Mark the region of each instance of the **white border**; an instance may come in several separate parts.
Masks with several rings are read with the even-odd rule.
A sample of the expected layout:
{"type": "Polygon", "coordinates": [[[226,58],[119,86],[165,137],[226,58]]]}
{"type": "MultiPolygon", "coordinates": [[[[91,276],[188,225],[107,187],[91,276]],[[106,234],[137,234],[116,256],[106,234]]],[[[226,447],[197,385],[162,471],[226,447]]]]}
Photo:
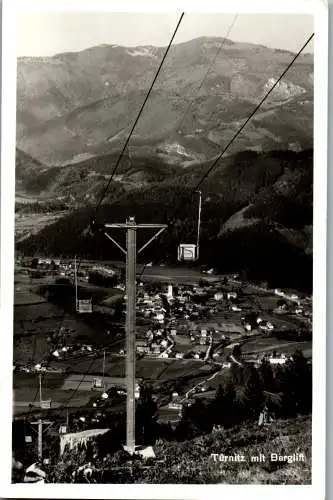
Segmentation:
{"type": "Polygon", "coordinates": [[[2,410],[2,424],[0,428],[0,495],[4,498],[137,498],[153,499],[160,498],[188,499],[220,496],[224,494],[237,499],[253,494],[257,499],[264,498],[277,499],[289,497],[295,499],[325,499],[325,434],[326,384],[326,257],[327,179],[327,113],[328,17],[327,2],[319,0],[253,0],[221,0],[217,2],[205,0],[204,4],[193,0],[169,0],[166,9],[164,3],[141,1],[139,5],[135,0],[116,3],[104,0],[3,0],[2,51],[2,83],[1,190],[1,240],[0,315],[1,333],[6,336],[5,348],[0,349],[0,365],[3,373],[0,379],[2,410]],[[93,485],[11,485],[11,458],[12,355],[13,301],[15,169],[16,85],[16,60],[14,22],[17,11],[112,11],[125,12],[129,11],[164,12],[233,12],[307,13],[315,15],[315,67],[314,76],[315,86],[314,109],[314,256],[313,321],[314,340],[313,347],[313,424],[312,473],[313,481],[311,486],[231,485],[93,485]]]}

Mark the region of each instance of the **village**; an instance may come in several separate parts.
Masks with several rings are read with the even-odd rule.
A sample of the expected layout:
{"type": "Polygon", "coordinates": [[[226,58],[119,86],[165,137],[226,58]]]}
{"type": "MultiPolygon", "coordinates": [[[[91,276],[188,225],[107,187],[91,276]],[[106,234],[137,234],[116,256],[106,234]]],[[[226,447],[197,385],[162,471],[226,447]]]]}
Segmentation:
{"type": "MultiPolygon", "coordinates": [[[[195,279],[177,280],[163,279],[171,272],[164,266],[153,267],[154,277],[137,278],[136,323],[136,369],[135,400],[139,402],[141,389],[146,383],[150,384],[153,400],[157,406],[157,425],[170,425],[175,430],[186,410],[198,401],[213,402],[219,387],[233,366],[251,365],[258,370],[264,360],[274,368],[285,364],[290,360],[295,349],[302,349],[310,364],[312,355],[311,340],[312,317],[311,297],[277,289],[269,290],[257,285],[242,282],[238,276],[221,276],[197,272],[195,279]]],[[[58,434],[61,455],[66,447],[74,448],[108,431],[111,419],[125,410],[127,391],[125,373],[126,345],[123,325],[126,314],[126,297],[124,281],[116,266],[83,263],[78,274],[75,262],[63,262],[51,259],[40,259],[32,264],[32,260],[19,263],[20,273],[29,275],[25,288],[19,283],[15,294],[36,292],[41,283],[51,284],[75,279],[79,290],[85,290],[86,294],[81,304],[76,290],[75,321],[72,327],[64,326],[45,331],[41,323],[39,337],[46,340],[45,356],[25,364],[14,358],[14,382],[17,386],[14,398],[14,420],[19,423],[27,415],[46,416],[58,424],[58,428],[53,431],[53,441],[58,434]],[[119,315],[116,320],[113,303],[108,312],[109,324],[115,321],[114,330],[106,325],[103,343],[91,336],[83,342],[77,336],[82,321],[94,314],[105,314],[106,307],[97,301],[94,295],[99,289],[121,297],[119,315]],[[29,384],[29,391],[34,391],[28,382],[38,375],[40,398],[28,401],[28,391],[18,386],[29,384]],[[91,283],[91,274],[113,279],[110,283],[106,279],[100,287],[91,283]],[[71,399],[66,418],[59,412],[69,393],[71,399]],[[52,379],[57,385],[61,389],[52,389],[52,379]],[[115,346],[112,341],[116,336],[119,340],[115,346]],[[21,401],[23,392],[27,402],[21,401]]],[[[259,417],[258,425],[267,425],[272,417],[264,408],[259,417]]],[[[148,458],[155,455],[149,447],[144,449],[148,458]]],[[[28,321],[24,321],[27,329],[32,328],[28,321]]],[[[50,459],[46,458],[43,463],[45,468],[50,459]]],[[[277,396],[268,393],[268,398],[277,396]]]]}
{"type": "MultiPolygon", "coordinates": [[[[196,362],[199,372],[202,366],[209,366],[214,372],[185,388],[182,396],[170,388],[168,408],[179,411],[185,399],[196,393],[212,395],[224,370],[229,370],[233,364],[250,363],[257,368],[264,358],[272,365],[283,365],[290,359],[291,353],[296,347],[307,349],[307,357],[311,360],[311,298],[286,291],[271,290],[241,282],[237,276],[216,276],[208,280],[203,273],[197,275],[195,281],[184,283],[173,283],[162,278],[166,267],[160,266],[161,280],[137,279],[137,302],[136,355],[138,368],[150,362],[163,367],[165,363],[178,363],[184,373],[196,362]]],[[[103,398],[95,397],[99,402],[108,400],[108,392],[116,389],[121,396],[126,394],[126,387],[115,370],[116,363],[123,363],[126,356],[125,337],[119,330],[117,348],[112,346],[111,340],[116,335],[105,328],[103,346],[93,338],[85,342],[75,341],[76,328],[62,328],[46,332],[48,349],[43,358],[25,364],[14,359],[14,371],[29,374],[38,373],[42,374],[57,373],[70,377],[71,372],[82,371],[80,364],[96,360],[93,371],[94,375],[89,382],[91,388],[101,392],[106,387],[103,398]],[[105,383],[107,376],[118,377],[114,384],[105,383]]],[[[20,262],[21,269],[40,272],[43,277],[38,276],[37,281],[53,282],[63,278],[71,279],[78,274],[72,262],[63,262],[51,259],[40,259],[36,262],[20,262]]],[[[120,276],[115,267],[84,262],[80,267],[79,286],[89,287],[89,273],[98,273],[106,277],[120,276]]],[[[123,323],[126,310],[125,284],[118,277],[108,289],[122,295],[119,326],[123,323]]],[[[81,318],[88,317],[93,310],[96,315],[101,308],[97,301],[84,299],[82,312],[77,301],[76,315],[81,318]]],[[[145,373],[139,380],[149,380],[150,376],[145,373]]],[[[52,401],[51,407],[56,407],[56,401],[52,401]]],[[[110,308],[111,320],[114,311],[110,308]]],[[[139,383],[136,391],[139,398],[139,383]]],[[[78,391],[84,390],[82,383],[78,391]]],[[[68,388],[75,386],[74,381],[68,388]]]]}

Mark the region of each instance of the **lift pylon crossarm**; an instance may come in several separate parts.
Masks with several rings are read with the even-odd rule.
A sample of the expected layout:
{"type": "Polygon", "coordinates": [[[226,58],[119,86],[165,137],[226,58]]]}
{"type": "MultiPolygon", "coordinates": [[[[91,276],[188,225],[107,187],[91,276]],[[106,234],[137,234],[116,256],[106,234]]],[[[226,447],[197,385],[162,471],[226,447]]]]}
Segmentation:
{"type": "Polygon", "coordinates": [[[107,228],[118,228],[125,229],[123,228],[132,229],[149,229],[166,228],[169,226],[165,224],[136,224],[134,220],[130,219],[129,221],[125,223],[105,224],[104,227],[107,228]]]}
{"type": "Polygon", "coordinates": [[[104,234],[107,238],[111,240],[126,256],[127,251],[126,253],[126,251],[120,244],[105,231],[104,234]]]}
{"type": "Polygon", "coordinates": [[[153,241],[163,232],[165,231],[165,229],[169,226],[165,225],[161,227],[161,229],[138,250],[137,254],[139,254],[153,241]]]}

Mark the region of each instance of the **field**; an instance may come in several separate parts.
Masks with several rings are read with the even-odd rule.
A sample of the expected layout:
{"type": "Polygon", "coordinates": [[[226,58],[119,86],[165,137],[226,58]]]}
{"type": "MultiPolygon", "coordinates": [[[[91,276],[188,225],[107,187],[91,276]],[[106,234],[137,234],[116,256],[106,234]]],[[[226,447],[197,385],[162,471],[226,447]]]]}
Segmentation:
{"type": "MultiPolygon", "coordinates": [[[[87,405],[92,396],[100,391],[92,390],[92,377],[81,375],[75,377],[70,375],[56,373],[45,373],[42,378],[42,400],[52,399],[51,408],[55,409],[65,404],[72,408],[79,408],[87,405]]],[[[29,411],[29,403],[33,405],[33,411],[38,411],[39,405],[39,385],[37,375],[25,374],[15,374],[13,379],[14,393],[14,413],[17,414],[29,411]]],[[[119,382],[116,378],[114,382],[119,382]]]]}
{"type": "Polygon", "coordinates": [[[242,351],[246,354],[257,352],[260,353],[267,351],[275,350],[278,352],[282,352],[290,354],[296,350],[299,349],[308,353],[312,348],[312,343],[308,341],[301,342],[297,341],[290,341],[283,339],[278,339],[272,336],[272,337],[255,338],[255,339],[247,341],[242,347],[242,351]]]}
{"type": "Polygon", "coordinates": [[[78,319],[74,316],[66,314],[63,319],[63,311],[50,303],[46,303],[20,306],[16,306],[14,310],[14,362],[22,364],[33,362],[38,363],[49,354],[51,346],[48,340],[49,336],[54,332],[58,332],[61,326],[65,329],[68,329],[70,333],[66,335],[67,342],[72,343],[80,339],[89,342],[94,336],[94,329],[78,319]]]}
{"type": "MultiPolygon", "coordinates": [[[[88,315],[91,317],[80,317],[73,312],[64,314],[63,308],[47,301],[40,291],[42,286],[47,286],[55,280],[51,278],[32,280],[22,272],[16,272],[14,279],[15,286],[14,301],[14,323],[13,327],[14,339],[14,362],[24,364],[33,362],[38,363],[50,353],[51,346],[50,337],[54,333],[58,333],[61,326],[66,332],[64,339],[65,343],[70,344],[78,342],[92,343],[107,346],[111,351],[118,352],[123,345],[123,326],[114,324],[110,325],[106,315],[88,315]],[[111,334],[106,335],[107,328],[111,334]]],[[[94,297],[103,298],[107,295],[112,295],[117,292],[113,289],[101,289],[94,286],[86,285],[86,290],[94,297]]],[[[66,365],[72,366],[71,362],[66,365]]]]}
{"type": "MultiPolygon", "coordinates": [[[[195,360],[171,360],[143,359],[137,361],[136,375],[138,379],[148,379],[159,393],[160,385],[170,387],[167,391],[168,395],[177,383],[182,392],[190,388],[196,383],[207,378],[212,373],[216,371],[216,367],[204,364],[195,360]]],[[[52,398],[52,407],[56,408],[65,402],[70,400],[70,406],[83,406],[87,404],[92,395],[92,374],[102,375],[102,365],[101,360],[94,370],[94,364],[89,371],[82,370],[83,375],[79,374],[78,366],[74,365],[78,375],[62,373],[44,373],[42,379],[42,389],[43,399],[52,398]]],[[[28,410],[29,403],[34,403],[39,400],[38,374],[15,373],[13,379],[15,407],[15,413],[28,410]]],[[[123,385],[125,373],[125,358],[114,358],[110,357],[105,373],[105,377],[112,377],[112,379],[106,379],[107,384],[123,385]]],[[[92,359],[95,362],[100,361],[92,359]]]]}
{"type": "MultiPolygon", "coordinates": [[[[16,214],[15,219],[15,236],[17,242],[39,232],[48,225],[52,224],[64,216],[68,212],[61,211],[43,214],[39,213],[21,214],[16,214]]],[[[22,199],[16,201],[24,202],[22,199]]]]}
{"type": "MultiPolygon", "coordinates": [[[[43,399],[52,398],[52,407],[56,411],[63,403],[74,408],[85,407],[92,396],[91,375],[103,375],[103,356],[101,348],[106,347],[104,375],[119,381],[125,376],[125,358],[119,355],[119,351],[124,347],[124,316],[117,324],[113,318],[99,313],[80,317],[73,313],[66,313],[63,317],[63,309],[46,301],[44,297],[37,293],[42,285],[53,283],[53,278],[32,280],[21,272],[15,274],[14,343],[14,362],[21,363],[39,362],[50,353],[50,335],[54,332],[58,332],[61,325],[68,330],[65,334],[65,342],[72,344],[76,342],[89,344],[97,347],[98,352],[90,354],[82,354],[75,358],[60,360],[55,359],[50,362],[50,368],[60,370],[64,373],[44,373],[42,383],[43,399]],[[89,374],[85,381],[83,374],[89,374]]],[[[214,375],[220,369],[216,365],[192,359],[166,359],[145,357],[137,360],[136,367],[136,378],[150,381],[158,400],[158,405],[164,408],[172,391],[176,390],[181,396],[201,382],[205,382],[215,388],[220,384],[228,370],[224,368],[214,375]]],[[[278,331],[298,329],[302,322],[294,316],[277,316],[271,312],[276,306],[276,297],[245,287],[241,290],[239,304],[243,311],[239,312],[231,311],[226,302],[219,304],[217,312],[194,322],[196,328],[210,328],[218,330],[213,336],[214,346],[221,342],[223,335],[229,336],[232,341],[243,340],[244,332],[240,317],[248,310],[257,310],[263,318],[271,320],[278,331]]],[[[244,354],[276,350],[288,353],[300,347],[306,356],[311,356],[312,346],[310,341],[304,342],[268,337],[263,334],[254,336],[241,343],[244,354]]],[[[29,403],[35,403],[39,399],[37,375],[25,373],[14,373],[15,413],[29,411],[29,403]]],[[[156,279],[167,282],[169,278],[174,282],[197,282],[203,277],[196,270],[155,268],[147,268],[147,280],[156,279]]],[[[86,289],[99,301],[107,295],[111,296],[120,291],[86,285],[86,289]]],[[[175,338],[177,351],[187,352],[193,348],[188,335],[179,334],[175,338]]],[[[138,316],[138,336],[145,331],[150,322],[138,316]]],[[[161,410],[162,420],[176,415],[168,410],[161,410]]],[[[178,327],[181,332],[181,325],[187,330],[188,325],[186,321],[180,320],[178,327]]],[[[208,346],[195,346],[205,351],[208,346]]],[[[233,290],[238,287],[230,286],[233,290]]]]}

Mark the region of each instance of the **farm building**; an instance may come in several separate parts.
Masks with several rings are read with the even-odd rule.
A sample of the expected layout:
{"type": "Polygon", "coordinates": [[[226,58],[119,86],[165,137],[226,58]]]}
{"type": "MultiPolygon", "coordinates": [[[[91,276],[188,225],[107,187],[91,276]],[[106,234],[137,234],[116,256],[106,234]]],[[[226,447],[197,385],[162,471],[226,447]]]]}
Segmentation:
{"type": "Polygon", "coordinates": [[[168,408],[171,409],[177,410],[181,411],[183,408],[183,404],[180,399],[181,398],[174,398],[170,403],[169,401],[168,408]]]}
{"type": "Polygon", "coordinates": [[[62,387],[62,390],[71,390],[76,389],[79,391],[89,391],[93,388],[100,388],[97,386],[103,387],[103,383],[99,384],[98,381],[104,382],[104,386],[106,390],[112,387],[126,388],[126,377],[113,377],[105,376],[102,381],[102,377],[98,377],[91,375],[86,374],[83,378],[82,375],[71,374],[66,378],[62,387]]]}
{"type": "Polygon", "coordinates": [[[76,448],[79,444],[86,443],[97,436],[107,433],[110,429],[93,429],[80,432],[63,434],[60,437],[60,454],[62,455],[64,451],[66,446],[69,446],[69,450],[70,449],[76,448]]]}
{"type": "Polygon", "coordinates": [[[287,358],[285,357],[275,357],[277,358],[270,357],[268,361],[272,364],[276,364],[274,365],[281,364],[285,364],[287,360],[287,358]]]}

